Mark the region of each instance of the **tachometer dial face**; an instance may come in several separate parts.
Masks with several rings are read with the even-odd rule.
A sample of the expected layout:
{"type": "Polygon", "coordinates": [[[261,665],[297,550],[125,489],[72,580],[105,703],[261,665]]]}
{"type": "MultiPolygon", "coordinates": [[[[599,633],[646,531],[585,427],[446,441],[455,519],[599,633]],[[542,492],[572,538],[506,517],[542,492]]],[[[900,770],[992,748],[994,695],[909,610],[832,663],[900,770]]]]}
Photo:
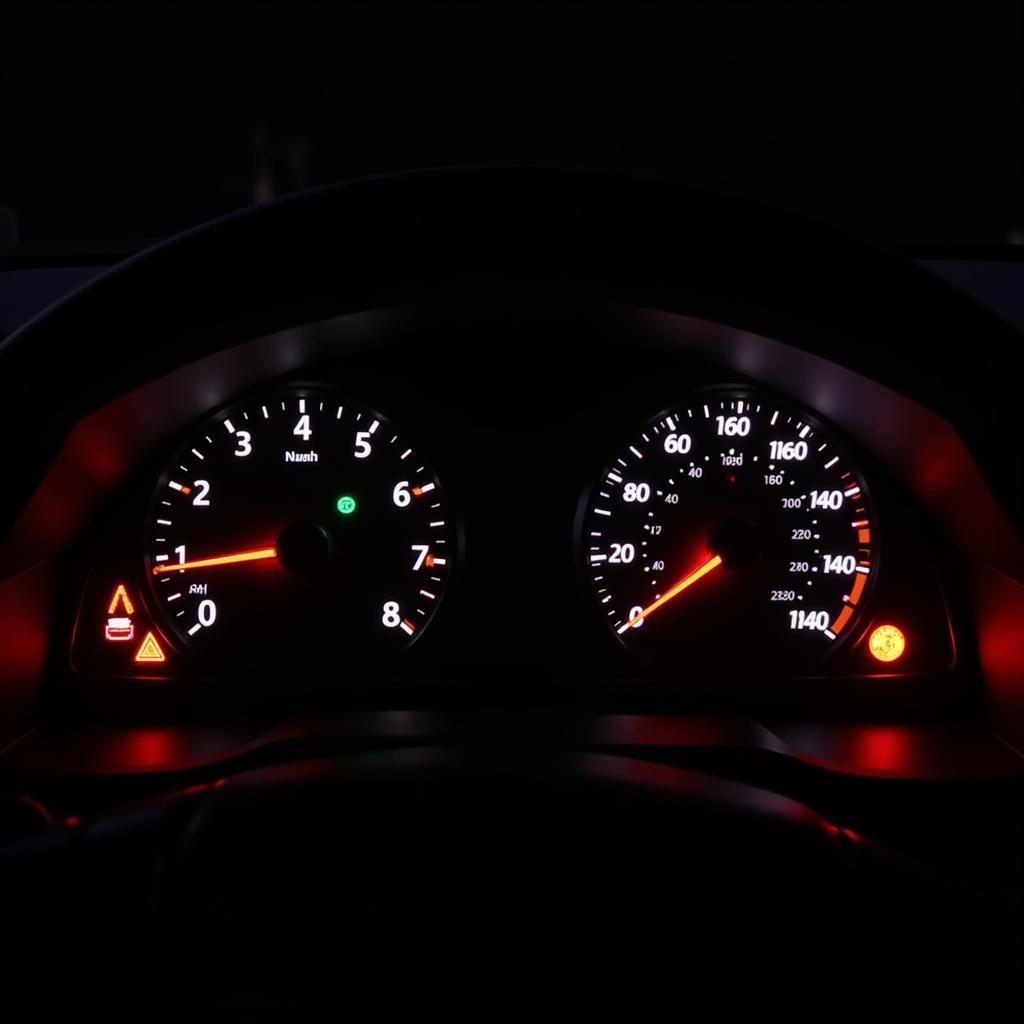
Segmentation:
{"type": "Polygon", "coordinates": [[[580,551],[599,609],[613,635],[628,648],[659,663],[706,675],[746,668],[788,676],[805,671],[855,631],[878,565],[875,517],[864,480],[821,425],[769,394],[748,390],[698,392],[693,400],[651,420],[622,447],[593,488],[581,518],[580,551]]]}
{"type": "Polygon", "coordinates": [[[425,631],[442,600],[456,551],[456,526],[440,482],[415,445],[380,414],[325,388],[282,388],[216,414],[194,431],[159,478],[147,527],[145,570],[160,610],[178,642],[198,653],[249,665],[309,660],[336,667],[340,675],[356,656],[404,649],[425,631]]]}

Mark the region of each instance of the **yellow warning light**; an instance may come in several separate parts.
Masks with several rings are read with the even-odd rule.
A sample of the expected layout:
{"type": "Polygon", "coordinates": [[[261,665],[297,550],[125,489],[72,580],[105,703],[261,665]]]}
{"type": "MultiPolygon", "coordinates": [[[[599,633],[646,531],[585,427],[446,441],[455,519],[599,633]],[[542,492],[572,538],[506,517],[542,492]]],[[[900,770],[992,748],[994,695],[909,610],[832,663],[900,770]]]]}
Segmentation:
{"type": "Polygon", "coordinates": [[[143,641],[134,658],[135,662],[140,663],[160,663],[165,662],[166,658],[164,653],[152,631],[148,631],[143,641]]]}
{"type": "Polygon", "coordinates": [[[132,603],[129,598],[124,584],[118,584],[108,607],[107,615],[114,615],[120,603],[126,616],[134,614],[134,608],[132,603]]]}
{"type": "Polygon", "coordinates": [[[891,624],[877,626],[872,632],[869,639],[869,649],[872,656],[880,662],[893,662],[897,660],[904,654],[906,647],[906,638],[902,630],[891,624]]]}

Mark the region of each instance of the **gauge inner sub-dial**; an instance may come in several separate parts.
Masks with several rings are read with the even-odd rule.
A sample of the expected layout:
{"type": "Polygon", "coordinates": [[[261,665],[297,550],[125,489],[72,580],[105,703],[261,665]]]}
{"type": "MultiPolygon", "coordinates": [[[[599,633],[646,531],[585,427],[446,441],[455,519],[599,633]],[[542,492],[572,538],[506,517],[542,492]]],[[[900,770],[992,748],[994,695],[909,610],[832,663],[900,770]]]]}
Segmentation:
{"type": "Polygon", "coordinates": [[[219,413],[196,429],[159,478],[147,524],[145,571],[168,628],[179,643],[197,653],[249,664],[310,659],[328,665],[333,654],[340,675],[354,656],[402,650],[419,637],[430,623],[443,597],[456,552],[456,526],[438,478],[413,443],[380,414],[324,388],[281,389],[219,413]]]}
{"type": "Polygon", "coordinates": [[[878,566],[873,509],[864,480],[820,423],[764,392],[718,390],[698,393],[692,401],[650,420],[618,453],[591,490],[581,521],[580,548],[586,574],[605,622],[620,643],[655,662],[711,675],[743,668],[790,676],[807,670],[856,630],[878,566]]]}

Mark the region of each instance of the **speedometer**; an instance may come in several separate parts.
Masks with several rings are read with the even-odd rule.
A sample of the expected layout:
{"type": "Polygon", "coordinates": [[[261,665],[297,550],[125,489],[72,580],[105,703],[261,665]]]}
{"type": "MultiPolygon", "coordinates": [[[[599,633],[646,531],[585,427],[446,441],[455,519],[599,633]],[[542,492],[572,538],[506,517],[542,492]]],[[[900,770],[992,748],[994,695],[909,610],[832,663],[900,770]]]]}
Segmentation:
{"type": "Polygon", "coordinates": [[[580,520],[579,549],[597,607],[613,636],[630,649],[653,661],[706,674],[755,667],[792,675],[806,670],[856,631],[878,566],[875,520],[867,485],[825,427],[809,415],[766,393],[748,389],[699,391],[690,401],[650,420],[615,455],[593,487],[580,520]]]}
{"type": "Polygon", "coordinates": [[[177,643],[199,655],[251,666],[309,661],[336,666],[339,672],[363,655],[401,651],[425,632],[444,594],[455,554],[456,528],[441,483],[414,443],[381,414],[326,388],[296,387],[274,390],[217,413],[192,431],[158,479],[147,527],[145,570],[158,608],[177,643]]]}

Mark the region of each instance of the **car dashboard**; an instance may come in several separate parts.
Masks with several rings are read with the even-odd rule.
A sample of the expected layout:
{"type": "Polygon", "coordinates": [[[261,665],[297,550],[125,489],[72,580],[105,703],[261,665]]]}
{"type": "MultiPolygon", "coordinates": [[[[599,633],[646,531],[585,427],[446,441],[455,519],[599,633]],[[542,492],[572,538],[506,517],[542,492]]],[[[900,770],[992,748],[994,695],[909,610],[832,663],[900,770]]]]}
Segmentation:
{"type": "MultiPolygon", "coordinates": [[[[752,710],[803,703],[829,715],[873,699],[905,705],[914,692],[930,708],[969,693],[958,686],[958,635],[965,629],[964,568],[946,534],[891,466],[893,427],[881,427],[885,448],[859,433],[858,409],[895,424],[918,411],[882,394],[849,400],[842,369],[819,360],[804,367],[784,344],[704,322],[665,321],[629,309],[552,309],[516,320],[446,320],[443,313],[414,309],[303,325],[191,364],[109,405],[76,427],[76,450],[104,451],[123,473],[96,502],[87,536],[77,545],[60,607],[62,686],[70,695],[122,692],[127,700],[154,699],[173,689],[199,702],[218,692],[241,702],[311,693],[340,702],[382,695],[429,706],[432,691],[469,702],[578,700],[603,705],[752,710]],[[672,609],[671,637],[656,649],[623,643],[624,611],[639,602],[635,569],[654,600],[703,559],[720,521],[760,522],[752,564],[764,575],[725,594],[711,621],[695,626],[682,602],[672,609]],[[872,508],[832,486],[824,466],[841,456],[816,452],[820,479],[775,472],[771,445],[796,444],[796,468],[811,461],[803,422],[821,424],[810,437],[816,450],[829,440],[863,484],[872,508]],[[681,434],[644,422],[694,399],[711,433],[681,457],[664,451],[681,434]],[[798,397],[708,356],[715,335],[731,340],[748,358],[801,381],[798,397]],[[710,410],[738,402],[763,409],[762,437],[718,439],[710,410]],[[283,531],[293,525],[324,549],[315,565],[284,565],[276,550],[283,531]],[[873,654],[870,637],[889,624],[900,631],[905,650],[873,654]],[[816,597],[829,622],[790,628],[791,613],[816,597]],[[787,430],[771,441],[773,407],[801,410],[787,430]],[[645,458],[623,443],[638,429],[661,444],[645,458]],[[620,519],[586,507],[611,486],[620,519]],[[675,465],[700,472],[680,494],[668,481],[675,465]],[[840,505],[775,510],[799,483],[796,506],[818,499],[840,505]],[[827,540],[819,540],[828,520],[862,524],[827,540]],[[655,535],[625,517],[636,509],[659,530],[655,535]],[[823,635],[848,607],[844,634],[823,635]],[[666,455],[666,478],[642,464],[666,455]],[[822,643],[792,649],[786,632],[822,643]],[[831,416],[805,402],[832,396],[831,416]],[[196,410],[183,396],[222,397],[196,410]],[[616,447],[625,447],[635,466],[618,467],[616,447]],[[157,424],[144,410],[174,410],[157,424]],[[280,577],[301,583],[277,596],[280,577]],[[397,626],[381,621],[394,602],[397,626]],[[250,561],[191,565],[239,556],[250,561]],[[409,566],[391,562],[400,547],[409,566]]],[[[80,507],[81,495],[50,493],[44,500],[58,507],[80,507]]]]}
{"type": "MultiPolygon", "coordinates": [[[[75,422],[14,524],[0,556],[9,578],[49,559],[54,601],[45,647],[46,705],[154,709],[166,704],[240,715],[306,700],[336,706],[459,708],[559,706],[594,711],[685,711],[845,720],[876,714],[939,716],[977,707],[979,658],[971,585],[979,561],[1020,569],[1017,531],[955,427],[885,377],[906,370],[881,339],[839,324],[788,323],[773,336],[743,327],[745,299],[733,301],[733,323],[696,315],[709,289],[686,311],[629,301],[573,280],[562,285],[461,268],[423,293],[338,315],[310,317],[326,300],[309,296],[274,332],[234,323],[218,334],[213,312],[192,322],[174,348],[194,356],[108,396],[75,422]]],[[[146,355],[155,323],[131,323],[127,362],[146,355]]]]}
{"type": "MultiPolygon", "coordinates": [[[[0,647],[9,833],[21,842],[85,831],[123,806],[196,807],[236,777],[339,756],[480,748],[609,757],[640,786],[656,771],[688,771],[753,787],[759,801],[793,800],[843,849],[876,840],[961,873],[967,850],[986,852],[967,873],[981,886],[1013,885],[1014,824],[997,809],[1019,778],[1024,574],[1013,400],[1018,336],[937,280],[881,250],[732,198],[606,177],[491,173],[430,175],[314,193],[226,219],[125,262],[22,329],[3,346],[9,487],[0,557],[0,647]],[[909,812],[926,800],[932,825],[909,812]]],[[[169,828],[148,818],[137,828],[152,838],[169,828]]]]}

